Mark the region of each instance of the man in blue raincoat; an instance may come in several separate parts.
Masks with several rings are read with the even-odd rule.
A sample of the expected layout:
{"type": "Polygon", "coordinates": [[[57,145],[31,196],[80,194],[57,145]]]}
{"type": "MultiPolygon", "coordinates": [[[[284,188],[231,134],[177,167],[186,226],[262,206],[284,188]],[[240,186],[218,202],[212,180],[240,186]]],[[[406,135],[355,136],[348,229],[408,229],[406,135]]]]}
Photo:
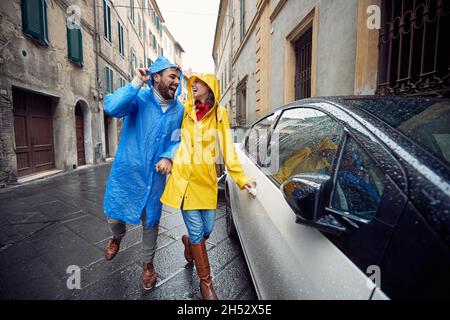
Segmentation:
{"type": "Polygon", "coordinates": [[[166,179],[165,174],[170,173],[172,165],[171,160],[176,149],[184,108],[177,98],[181,91],[181,70],[165,58],[160,56],[150,68],[139,68],[135,70],[135,77],[130,83],[105,97],[105,113],[118,118],[124,117],[124,122],[120,142],[108,180],[104,200],[104,211],[108,221],[112,236],[105,249],[105,260],[111,260],[118,253],[121,240],[126,232],[126,223],[135,224],[143,223],[142,261],[143,265],[143,285],[146,290],[150,289],[156,284],[156,273],[153,266],[153,260],[157,246],[158,229],[162,206],[160,199],[165,187],[166,179]],[[146,83],[149,88],[143,88],[146,83]]]}

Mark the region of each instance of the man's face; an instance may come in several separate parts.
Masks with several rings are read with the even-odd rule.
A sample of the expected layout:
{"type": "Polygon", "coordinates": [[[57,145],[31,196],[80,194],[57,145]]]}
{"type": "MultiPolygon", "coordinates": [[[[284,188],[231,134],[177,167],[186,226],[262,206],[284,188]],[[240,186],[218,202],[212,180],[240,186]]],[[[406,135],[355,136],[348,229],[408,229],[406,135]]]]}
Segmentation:
{"type": "Polygon", "coordinates": [[[178,86],[180,82],[178,70],[175,68],[168,68],[163,71],[161,75],[157,74],[154,77],[154,86],[158,91],[164,99],[169,100],[174,99],[178,86]]]}

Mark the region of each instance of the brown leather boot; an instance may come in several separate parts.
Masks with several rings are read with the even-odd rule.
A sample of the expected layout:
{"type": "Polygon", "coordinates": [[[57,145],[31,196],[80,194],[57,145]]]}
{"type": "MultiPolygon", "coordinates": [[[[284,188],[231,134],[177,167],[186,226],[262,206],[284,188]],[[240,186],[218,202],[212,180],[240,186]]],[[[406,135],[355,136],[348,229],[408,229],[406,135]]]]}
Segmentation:
{"type": "Polygon", "coordinates": [[[105,259],[108,261],[112,260],[116,255],[119,252],[121,239],[113,238],[108,242],[108,243],[105,249],[104,256],[105,254],[105,259]]]}
{"type": "Polygon", "coordinates": [[[157,279],[157,275],[154,269],[153,263],[143,263],[143,287],[145,290],[149,290],[153,288],[156,283],[157,279]]]}
{"type": "Polygon", "coordinates": [[[204,240],[199,244],[191,244],[193,258],[196,267],[197,273],[200,279],[200,289],[202,296],[204,300],[217,300],[218,298],[213,288],[212,283],[210,271],[210,267],[207,253],[206,249],[205,240],[204,240]]]}
{"type": "Polygon", "coordinates": [[[192,263],[193,261],[191,246],[191,244],[188,236],[187,235],[183,235],[182,238],[182,242],[184,245],[185,246],[184,255],[185,258],[188,263],[192,263]]]}

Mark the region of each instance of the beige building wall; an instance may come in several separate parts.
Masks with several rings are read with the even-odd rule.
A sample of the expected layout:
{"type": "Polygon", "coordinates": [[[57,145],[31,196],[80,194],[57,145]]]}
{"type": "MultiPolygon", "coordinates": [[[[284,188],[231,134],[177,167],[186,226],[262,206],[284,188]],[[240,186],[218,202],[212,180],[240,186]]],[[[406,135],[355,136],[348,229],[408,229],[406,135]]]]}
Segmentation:
{"type": "MultiPolygon", "coordinates": [[[[247,80],[246,109],[247,125],[265,115],[269,111],[295,100],[295,42],[312,26],[311,87],[311,96],[320,96],[364,94],[374,94],[376,87],[378,60],[378,30],[369,30],[366,25],[368,16],[366,10],[369,5],[380,5],[381,0],[298,0],[294,1],[282,0],[268,0],[244,1],[244,35],[241,34],[241,0],[228,0],[233,2],[231,13],[233,21],[231,43],[224,48],[232,54],[232,72],[230,93],[231,97],[232,121],[235,121],[236,99],[236,90],[243,78],[247,80]]],[[[223,59],[220,51],[221,47],[224,17],[219,16],[217,24],[213,53],[216,66],[216,74],[219,78],[223,70],[223,59]]],[[[227,15],[226,5],[228,1],[222,0],[219,10],[219,15],[227,15]]]]}
{"type": "Polygon", "coordinates": [[[217,40],[214,47],[213,57],[215,61],[215,74],[219,80],[221,95],[220,104],[228,109],[230,116],[230,121],[233,123],[235,115],[233,114],[232,101],[232,74],[231,70],[232,64],[232,18],[228,15],[231,11],[232,1],[230,0],[221,2],[221,8],[222,15],[218,17],[217,40]]]}

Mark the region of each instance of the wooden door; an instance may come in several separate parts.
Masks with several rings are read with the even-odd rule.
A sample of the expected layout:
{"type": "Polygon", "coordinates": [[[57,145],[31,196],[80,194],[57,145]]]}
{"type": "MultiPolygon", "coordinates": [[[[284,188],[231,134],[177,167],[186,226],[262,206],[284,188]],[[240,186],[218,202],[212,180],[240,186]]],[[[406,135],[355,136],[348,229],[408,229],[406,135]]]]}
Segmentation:
{"type": "Polygon", "coordinates": [[[55,168],[54,155],[53,133],[52,118],[52,103],[49,97],[20,90],[13,89],[13,103],[14,125],[18,176],[49,170],[55,168]]]}
{"type": "Polygon", "coordinates": [[[84,137],[84,120],[81,109],[79,105],[77,105],[76,108],[75,112],[76,126],[76,130],[77,152],[78,166],[85,165],[86,163],[85,158],[84,137]]]}

